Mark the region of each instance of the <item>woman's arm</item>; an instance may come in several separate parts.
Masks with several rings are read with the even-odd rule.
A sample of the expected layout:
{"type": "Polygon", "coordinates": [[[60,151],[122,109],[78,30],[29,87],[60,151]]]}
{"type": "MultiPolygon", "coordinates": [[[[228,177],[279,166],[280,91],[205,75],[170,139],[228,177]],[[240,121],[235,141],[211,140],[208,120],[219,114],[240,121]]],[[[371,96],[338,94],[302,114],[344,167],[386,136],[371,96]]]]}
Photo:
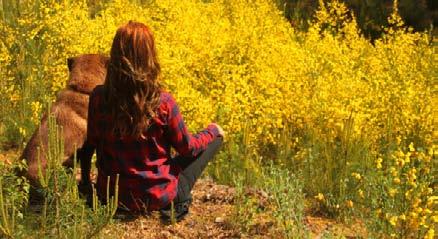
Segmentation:
{"type": "Polygon", "coordinates": [[[178,106],[175,101],[170,94],[167,103],[169,112],[168,117],[168,139],[170,140],[171,144],[181,156],[188,157],[195,157],[207,148],[208,144],[212,142],[216,137],[220,135],[218,128],[215,124],[211,124],[205,129],[193,135],[189,132],[184,122],[183,118],[181,114],[178,106]]]}

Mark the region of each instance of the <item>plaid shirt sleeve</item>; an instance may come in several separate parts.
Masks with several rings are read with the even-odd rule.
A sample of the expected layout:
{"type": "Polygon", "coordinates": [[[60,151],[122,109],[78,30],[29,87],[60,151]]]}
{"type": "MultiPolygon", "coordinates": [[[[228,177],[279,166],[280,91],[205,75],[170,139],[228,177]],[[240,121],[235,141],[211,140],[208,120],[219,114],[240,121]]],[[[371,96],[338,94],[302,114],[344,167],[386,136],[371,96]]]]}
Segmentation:
{"type": "Polygon", "coordinates": [[[167,98],[168,114],[168,137],[172,145],[180,155],[187,157],[195,157],[207,148],[208,144],[212,142],[219,134],[218,130],[216,126],[211,124],[205,129],[193,135],[189,132],[185,124],[181,114],[179,108],[174,99],[170,94],[167,98]]]}

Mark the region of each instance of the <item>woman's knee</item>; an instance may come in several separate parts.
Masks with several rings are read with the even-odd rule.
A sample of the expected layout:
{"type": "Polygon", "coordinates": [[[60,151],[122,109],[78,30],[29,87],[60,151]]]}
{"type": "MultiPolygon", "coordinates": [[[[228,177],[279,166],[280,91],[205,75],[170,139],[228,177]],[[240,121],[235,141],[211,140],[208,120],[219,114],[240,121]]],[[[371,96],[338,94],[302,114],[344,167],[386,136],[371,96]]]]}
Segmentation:
{"type": "Polygon", "coordinates": [[[205,152],[208,156],[206,157],[210,158],[213,158],[215,154],[219,151],[223,143],[223,138],[222,136],[218,136],[209,144],[206,151],[205,152]]]}
{"type": "Polygon", "coordinates": [[[217,136],[213,141],[213,143],[220,147],[223,143],[223,137],[221,136],[217,136]]]}

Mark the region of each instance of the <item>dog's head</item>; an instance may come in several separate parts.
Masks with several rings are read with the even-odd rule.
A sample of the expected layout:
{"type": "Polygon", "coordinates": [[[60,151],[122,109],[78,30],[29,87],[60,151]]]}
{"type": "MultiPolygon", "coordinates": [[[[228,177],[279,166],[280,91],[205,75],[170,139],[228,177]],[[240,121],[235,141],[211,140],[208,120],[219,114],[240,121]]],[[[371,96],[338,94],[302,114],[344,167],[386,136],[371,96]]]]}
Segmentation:
{"type": "Polygon", "coordinates": [[[109,57],[97,54],[85,54],[74,57],[68,58],[67,62],[69,71],[69,79],[67,83],[67,87],[73,90],[83,93],[90,94],[93,89],[98,85],[103,84],[105,80],[107,70],[107,66],[109,61],[109,57]]]}

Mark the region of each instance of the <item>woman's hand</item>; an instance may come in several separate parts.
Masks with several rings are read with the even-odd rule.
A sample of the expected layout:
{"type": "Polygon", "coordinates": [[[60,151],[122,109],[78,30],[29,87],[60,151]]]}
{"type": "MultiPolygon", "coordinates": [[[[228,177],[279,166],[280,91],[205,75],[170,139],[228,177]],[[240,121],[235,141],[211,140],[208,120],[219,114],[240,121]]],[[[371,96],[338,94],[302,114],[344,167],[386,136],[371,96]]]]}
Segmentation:
{"type": "Polygon", "coordinates": [[[225,133],[221,126],[215,123],[211,123],[211,125],[214,125],[218,130],[220,136],[225,137],[225,133]]]}

